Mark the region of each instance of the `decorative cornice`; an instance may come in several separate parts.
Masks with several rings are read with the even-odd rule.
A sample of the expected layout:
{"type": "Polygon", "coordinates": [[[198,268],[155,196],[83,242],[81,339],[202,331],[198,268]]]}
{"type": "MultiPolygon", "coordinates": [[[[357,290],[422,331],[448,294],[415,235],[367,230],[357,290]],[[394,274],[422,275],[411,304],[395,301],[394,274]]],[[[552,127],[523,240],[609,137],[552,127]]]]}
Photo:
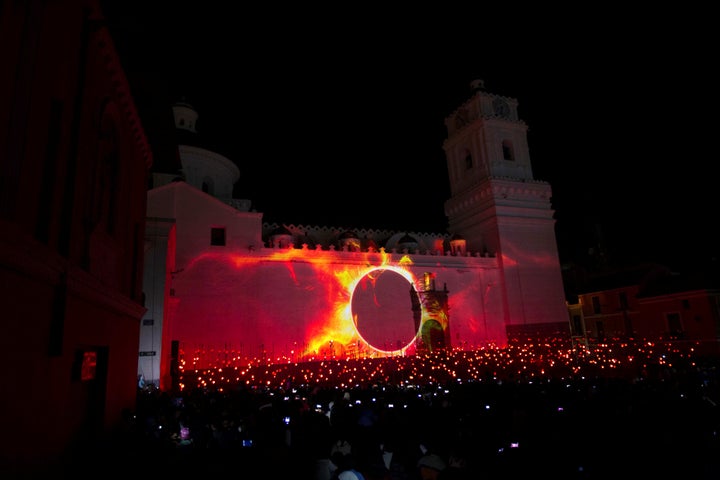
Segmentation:
{"type": "Polygon", "coordinates": [[[120,61],[110,33],[99,10],[95,10],[90,16],[91,20],[97,21],[100,26],[94,33],[94,40],[111,80],[111,84],[114,89],[114,97],[125,116],[131,130],[135,144],[143,159],[148,170],[151,168],[153,162],[152,153],[135,104],[131,92],[128,81],[120,61]]]}
{"type": "Polygon", "coordinates": [[[518,179],[506,177],[490,177],[479,186],[451,199],[446,202],[446,215],[455,216],[459,212],[472,210],[483,204],[526,206],[549,206],[552,193],[548,181],[518,179]]]}
{"type": "Polygon", "coordinates": [[[289,232],[292,242],[284,247],[268,247],[269,249],[288,248],[321,251],[341,252],[349,254],[357,253],[408,254],[423,256],[474,257],[493,257],[486,252],[473,252],[453,253],[449,244],[451,235],[447,233],[439,234],[433,234],[404,231],[361,229],[345,229],[323,226],[324,227],[269,223],[264,223],[262,237],[266,240],[281,226],[289,232]],[[361,249],[355,251],[339,246],[341,236],[350,231],[354,232],[361,245],[361,249]],[[414,246],[405,245],[398,239],[408,234],[419,242],[414,246]]]}

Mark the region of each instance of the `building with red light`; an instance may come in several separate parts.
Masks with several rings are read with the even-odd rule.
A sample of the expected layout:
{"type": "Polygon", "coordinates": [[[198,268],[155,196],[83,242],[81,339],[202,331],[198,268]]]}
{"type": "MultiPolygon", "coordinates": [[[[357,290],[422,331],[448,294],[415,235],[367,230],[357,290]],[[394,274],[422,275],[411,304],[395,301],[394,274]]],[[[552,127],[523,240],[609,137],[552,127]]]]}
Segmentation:
{"type": "Polygon", "coordinates": [[[571,317],[571,333],[574,340],[588,345],[619,341],[624,342],[637,341],[668,342],[682,348],[694,348],[698,353],[716,355],[720,350],[720,291],[718,287],[718,276],[714,266],[692,272],[676,272],[665,266],[657,264],[640,264],[629,267],[608,269],[582,275],[581,281],[566,279],[566,286],[577,291],[568,306],[571,317]]]}
{"type": "Polygon", "coordinates": [[[171,388],[173,368],[198,369],[227,367],[249,361],[284,362],[329,358],[394,356],[441,348],[474,349],[490,344],[503,346],[511,338],[569,334],[569,324],[555,235],[550,184],[533,178],[525,124],[518,116],[516,100],[485,91],[480,81],[474,83],[470,98],[445,119],[448,135],[444,145],[452,194],[445,204],[448,232],[394,231],[263,223],[263,213],[251,210],[251,201],[232,198],[233,186],[240,174],[234,162],[193,142],[198,115],[191,105],[182,102],[174,106],[175,125],[184,140],[178,147],[181,171],[155,172],[148,196],[144,282],[147,311],[141,328],[139,374],[162,388],[171,388]]]}
{"type": "Polygon", "coordinates": [[[35,478],[34,473],[46,469],[73,450],[92,443],[120,423],[122,413],[135,408],[139,324],[145,310],[142,303],[142,265],[147,183],[152,157],[126,78],[97,2],[90,0],[73,2],[3,2],[0,7],[0,259],[0,279],[3,310],[3,331],[0,337],[0,367],[4,384],[0,402],[0,469],[2,478],[35,478]]]}

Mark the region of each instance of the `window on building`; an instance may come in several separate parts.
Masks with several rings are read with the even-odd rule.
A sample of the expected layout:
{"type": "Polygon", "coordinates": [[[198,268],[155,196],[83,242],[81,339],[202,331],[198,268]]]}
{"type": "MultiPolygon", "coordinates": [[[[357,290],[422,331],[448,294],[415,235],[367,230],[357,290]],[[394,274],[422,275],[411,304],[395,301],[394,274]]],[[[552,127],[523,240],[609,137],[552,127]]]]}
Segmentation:
{"type": "Polygon", "coordinates": [[[573,323],[573,335],[578,336],[580,336],[584,335],[584,329],[582,324],[582,320],[580,315],[573,315],[572,319],[573,323]]]}
{"type": "Polygon", "coordinates": [[[97,377],[98,357],[98,351],[91,348],[80,348],[75,353],[75,358],[72,367],[72,380],[87,381],[93,380],[97,377]]]}
{"type": "Polygon", "coordinates": [[[600,340],[604,340],[605,338],[604,324],[603,321],[597,321],[595,325],[596,327],[596,333],[597,337],[596,338],[600,340]]]}
{"type": "Polygon", "coordinates": [[[211,227],[211,245],[218,246],[226,246],[226,231],[224,227],[211,227]]]}
{"type": "Polygon", "coordinates": [[[601,309],[600,298],[597,296],[593,296],[591,300],[592,300],[593,311],[596,315],[601,313],[601,309]]]}
{"type": "Polygon", "coordinates": [[[690,309],[690,303],[689,299],[684,299],[683,298],[682,303],[683,308],[687,310],[690,309]]]}
{"type": "Polygon", "coordinates": [[[208,194],[213,195],[215,194],[214,187],[214,183],[211,177],[205,177],[204,179],[203,177],[201,188],[203,192],[208,194]]]}
{"type": "Polygon", "coordinates": [[[683,329],[680,314],[676,312],[666,314],[666,318],[668,329],[669,335],[674,336],[681,336],[683,333],[683,329]]]}
{"type": "Polygon", "coordinates": [[[473,168],[473,160],[472,156],[469,151],[465,151],[465,166],[466,170],[469,170],[473,168]]]}
{"type": "Polygon", "coordinates": [[[627,310],[629,307],[627,292],[623,291],[619,293],[619,299],[620,309],[623,310],[627,310]]]}
{"type": "Polygon", "coordinates": [[[503,158],[504,160],[513,161],[515,160],[513,146],[512,148],[512,143],[508,140],[504,140],[502,143],[502,148],[503,158]]]}
{"type": "MultiPolygon", "coordinates": [[[[59,165],[58,156],[62,138],[61,131],[63,108],[63,103],[56,99],[51,99],[48,129],[48,135],[43,163],[42,180],[42,186],[39,191],[40,195],[39,205],[43,205],[47,206],[52,204],[54,190],[52,186],[56,179],[57,166],[59,165]]],[[[55,209],[50,208],[39,208],[38,212],[35,233],[36,238],[43,243],[48,243],[50,236],[50,228],[53,223],[50,218],[55,209]]]]}

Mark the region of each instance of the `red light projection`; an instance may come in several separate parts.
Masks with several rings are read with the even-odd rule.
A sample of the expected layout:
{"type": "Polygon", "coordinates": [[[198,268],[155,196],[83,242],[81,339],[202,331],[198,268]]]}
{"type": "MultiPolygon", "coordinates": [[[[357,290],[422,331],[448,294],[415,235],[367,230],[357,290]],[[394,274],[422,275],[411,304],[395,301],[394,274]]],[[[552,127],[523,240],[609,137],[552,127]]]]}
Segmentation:
{"type": "MultiPolygon", "coordinates": [[[[279,363],[340,358],[378,358],[413,354],[420,350],[429,351],[445,346],[475,348],[485,343],[504,339],[503,318],[495,313],[500,310],[502,300],[494,289],[478,291],[477,285],[487,285],[496,281],[496,271],[479,266],[460,270],[455,264],[450,268],[437,264],[415,265],[408,255],[380,252],[353,252],[285,248],[281,249],[263,249],[245,254],[203,253],[183,266],[182,254],[178,254],[178,273],[172,281],[174,296],[168,304],[165,335],[180,342],[181,367],[187,370],[236,366],[245,362],[279,363]],[[451,305],[447,288],[435,290],[435,273],[426,270],[435,270],[452,284],[451,289],[464,303],[451,305]],[[453,311],[452,338],[448,311],[451,307],[453,311]]],[[[470,262],[495,262],[491,259],[471,259],[470,262]]]]}

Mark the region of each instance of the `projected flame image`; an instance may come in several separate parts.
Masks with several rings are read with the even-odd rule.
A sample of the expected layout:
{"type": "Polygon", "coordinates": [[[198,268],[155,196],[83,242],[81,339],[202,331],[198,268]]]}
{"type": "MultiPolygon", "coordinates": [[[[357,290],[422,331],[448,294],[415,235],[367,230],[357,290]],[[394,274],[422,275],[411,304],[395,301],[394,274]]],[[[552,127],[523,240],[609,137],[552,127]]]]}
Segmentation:
{"type": "Polygon", "coordinates": [[[353,261],[337,262],[337,252],[286,248],[239,254],[202,254],[188,263],[174,278],[167,329],[171,337],[179,340],[184,369],[216,368],[250,360],[281,362],[336,358],[358,358],[406,355],[443,347],[475,347],[504,338],[502,318],[495,313],[502,299],[493,290],[477,292],[477,278],[493,278],[497,271],[483,267],[496,259],[476,259],[479,268],[458,270],[434,266],[447,281],[442,290],[435,287],[436,273],[426,272],[428,265],[415,265],[409,256],[379,252],[354,252],[348,255],[353,261]],[[452,307],[457,319],[450,336],[449,308],[454,297],[464,298],[463,303],[452,307]]]}
{"type": "MultiPolygon", "coordinates": [[[[285,249],[266,257],[204,254],[192,262],[174,282],[174,294],[177,299],[171,321],[173,336],[184,339],[183,348],[186,352],[194,349],[230,351],[241,357],[304,359],[308,357],[363,356],[380,356],[404,354],[415,349],[423,318],[429,318],[419,297],[416,278],[409,259],[405,256],[391,266],[389,254],[365,254],[365,264],[339,265],[329,260],[327,253],[295,249],[285,249]],[[367,263],[371,258],[380,266],[367,263]]],[[[210,367],[213,362],[207,355],[204,362],[198,358],[195,367],[210,367]]]]}

